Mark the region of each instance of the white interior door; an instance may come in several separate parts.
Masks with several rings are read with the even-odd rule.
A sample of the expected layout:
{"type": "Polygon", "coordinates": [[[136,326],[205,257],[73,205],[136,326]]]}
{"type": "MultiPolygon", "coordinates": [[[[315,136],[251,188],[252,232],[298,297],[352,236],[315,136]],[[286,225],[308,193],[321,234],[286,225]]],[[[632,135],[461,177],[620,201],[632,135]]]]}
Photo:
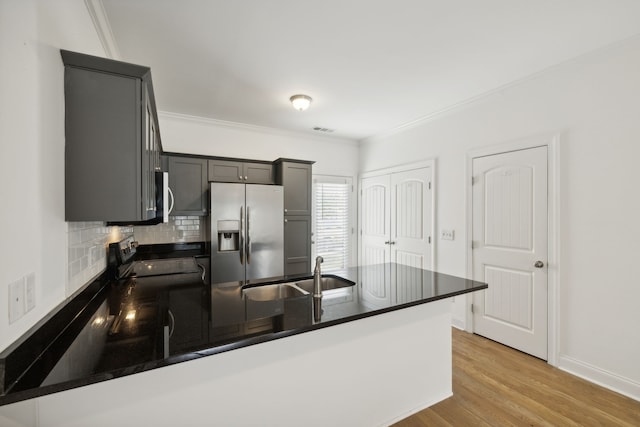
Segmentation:
{"type": "MultiPolygon", "coordinates": [[[[361,235],[360,240],[360,265],[367,265],[384,264],[391,262],[390,235],[391,223],[390,219],[391,211],[391,183],[390,174],[361,179],[360,218],[361,235]]],[[[390,281],[386,274],[363,278],[361,278],[363,298],[373,304],[380,303],[388,303],[390,299],[390,281]]]]}
{"type": "MultiPolygon", "coordinates": [[[[361,179],[360,220],[361,227],[360,260],[361,265],[383,264],[391,262],[423,269],[431,269],[432,191],[431,187],[432,167],[421,167],[414,169],[365,178],[361,179]]],[[[395,280],[400,280],[410,288],[412,293],[422,293],[423,275],[399,269],[397,275],[406,275],[401,277],[391,277],[391,272],[388,268],[383,274],[376,272],[375,277],[362,278],[363,299],[371,304],[395,302],[401,302],[412,298],[408,295],[390,295],[395,280]]]]}
{"type": "Polygon", "coordinates": [[[473,279],[488,282],[488,290],[473,293],[473,310],[474,332],[543,359],[547,360],[547,259],[548,255],[547,174],[547,146],[475,158],[472,162],[473,176],[473,193],[472,197],[473,215],[473,279]]]}
{"type": "Polygon", "coordinates": [[[393,262],[418,268],[425,269],[431,269],[431,194],[430,181],[431,177],[430,168],[421,168],[392,174],[391,179],[392,189],[391,193],[392,199],[391,208],[391,257],[393,262]]]}

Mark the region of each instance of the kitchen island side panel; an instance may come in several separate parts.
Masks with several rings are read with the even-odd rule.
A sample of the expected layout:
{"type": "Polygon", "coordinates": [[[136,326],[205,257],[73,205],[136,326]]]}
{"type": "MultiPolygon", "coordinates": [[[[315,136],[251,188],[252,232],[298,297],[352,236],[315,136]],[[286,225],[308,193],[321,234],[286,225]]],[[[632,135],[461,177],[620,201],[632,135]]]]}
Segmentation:
{"type": "Polygon", "coordinates": [[[40,427],[111,426],[125,421],[130,425],[174,426],[179,425],[211,425],[244,426],[248,425],[311,426],[341,425],[362,426],[388,425],[452,395],[451,302],[450,298],[370,317],[209,357],[38,398],[40,427]]]}

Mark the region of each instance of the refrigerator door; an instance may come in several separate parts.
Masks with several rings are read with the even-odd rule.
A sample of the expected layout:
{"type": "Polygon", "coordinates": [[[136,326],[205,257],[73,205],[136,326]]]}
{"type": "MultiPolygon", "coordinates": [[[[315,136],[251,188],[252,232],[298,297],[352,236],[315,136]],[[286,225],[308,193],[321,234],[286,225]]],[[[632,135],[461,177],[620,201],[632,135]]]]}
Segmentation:
{"type": "Polygon", "coordinates": [[[232,183],[210,183],[211,205],[210,215],[211,223],[211,284],[238,281],[244,281],[245,275],[246,254],[244,249],[245,233],[244,218],[246,214],[245,205],[245,185],[232,183]]]}
{"type": "Polygon", "coordinates": [[[250,280],[284,275],[284,221],[283,186],[269,185],[246,184],[246,279],[250,280]]]}

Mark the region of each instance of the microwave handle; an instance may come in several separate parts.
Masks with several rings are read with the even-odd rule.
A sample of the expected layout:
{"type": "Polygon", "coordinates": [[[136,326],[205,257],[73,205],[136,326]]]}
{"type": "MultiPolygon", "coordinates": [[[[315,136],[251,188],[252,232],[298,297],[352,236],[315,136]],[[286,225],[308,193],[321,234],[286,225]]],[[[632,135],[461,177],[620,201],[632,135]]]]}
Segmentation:
{"type": "Polygon", "coordinates": [[[167,187],[168,193],[168,194],[170,197],[170,202],[167,214],[170,215],[174,207],[175,198],[173,193],[170,187],[167,187]]]}

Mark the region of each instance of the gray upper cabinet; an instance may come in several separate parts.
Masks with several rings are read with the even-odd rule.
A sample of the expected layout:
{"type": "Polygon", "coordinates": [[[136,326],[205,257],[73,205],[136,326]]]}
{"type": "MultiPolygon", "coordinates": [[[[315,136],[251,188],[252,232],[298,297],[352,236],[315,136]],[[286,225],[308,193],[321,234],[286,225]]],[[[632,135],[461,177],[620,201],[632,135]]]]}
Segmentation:
{"type": "Polygon", "coordinates": [[[243,170],[245,181],[246,183],[263,184],[274,184],[273,164],[269,163],[248,162],[243,164],[243,170]]]}
{"type": "Polygon", "coordinates": [[[65,67],[64,89],[65,93],[65,220],[70,221],[143,222],[159,222],[162,216],[157,204],[156,172],[161,170],[160,159],[161,145],[150,68],[62,50],[61,54],[65,67]]]}
{"type": "Polygon", "coordinates": [[[290,160],[286,159],[279,159],[275,161],[276,171],[276,183],[283,185],[284,189],[284,209],[285,215],[308,216],[312,214],[312,162],[290,160]]]}
{"type": "Polygon", "coordinates": [[[170,215],[179,215],[206,216],[208,212],[208,200],[207,159],[194,157],[179,156],[171,154],[167,156],[168,160],[167,165],[169,173],[169,186],[173,194],[174,204],[170,215]]]}
{"type": "Polygon", "coordinates": [[[234,160],[211,159],[208,163],[208,181],[221,182],[251,183],[258,184],[274,184],[273,167],[272,163],[232,161],[234,160]]]}

